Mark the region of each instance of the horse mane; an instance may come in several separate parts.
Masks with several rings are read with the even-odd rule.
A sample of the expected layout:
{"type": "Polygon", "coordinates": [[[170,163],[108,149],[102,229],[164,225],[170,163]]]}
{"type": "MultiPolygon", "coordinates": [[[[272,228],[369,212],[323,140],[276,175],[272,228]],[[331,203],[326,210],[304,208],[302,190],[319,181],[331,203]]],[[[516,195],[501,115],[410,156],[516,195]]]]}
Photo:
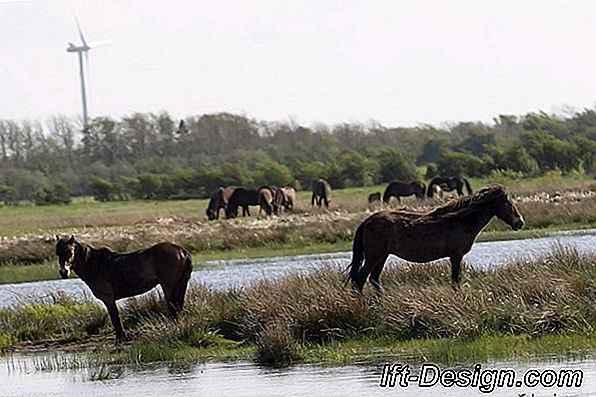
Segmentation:
{"type": "Polygon", "coordinates": [[[480,190],[471,196],[463,197],[435,209],[423,215],[423,219],[431,221],[437,221],[456,216],[461,216],[478,210],[496,199],[508,195],[502,185],[495,185],[480,190]]]}
{"type": "MultiPolygon", "coordinates": [[[[124,255],[115,251],[108,247],[97,248],[89,244],[83,243],[77,241],[77,245],[88,255],[90,255],[95,262],[96,265],[104,264],[108,261],[112,260],[119,256],[124,255]]],[[[85,258],[86,262],[91,266],[88,259],[92,259],[91,258],[85,258]]]]}

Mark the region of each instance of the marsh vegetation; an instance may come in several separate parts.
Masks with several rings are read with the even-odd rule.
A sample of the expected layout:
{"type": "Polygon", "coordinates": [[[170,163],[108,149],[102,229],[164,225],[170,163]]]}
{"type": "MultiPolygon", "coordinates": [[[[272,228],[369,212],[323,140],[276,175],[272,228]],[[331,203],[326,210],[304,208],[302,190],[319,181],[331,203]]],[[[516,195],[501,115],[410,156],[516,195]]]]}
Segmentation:
{"type": "Polygon", "coordinates": [[[89,357],[92,362],[128,364],[161,361],[186,361],[212,357],[223,358],[250,357],[264,364],[277,365],[306,361],[351,362],[359,357],[387,354],[405,354],[418,360],[430,358],[445,361],[491,357],[527,357],[535,353],[554,353],[574,355],[592,355],[596,346],[594,329],[596,322],[596,257],[561,248],[552,254],[527,263],[515,262],[490,271],[469,271],[459,293],[454,293],[446,281],[450,270],[445,263],[389,267],[383,275],[384,293],[380,297],[367,289],[361,297],[345,286],[345,274],[340,267],[330,264],[307,274],[291,274],[279,280],[263,281],[245,288],[227,291],[216,291],[191,283],[184,312],[177,324],[169,320],[161,299],[155,295],[130,299],[123,304],[122,317],[124,325],[133,334],[133,342],[114,348],[107,314],[100,305],[90,301],[79,302],[65,295],[56,295],[53,303],[27,303],[21,306],[0,310],[0,346],[3,351],[30,349],[56,349],[93,350],[89,357]]]}

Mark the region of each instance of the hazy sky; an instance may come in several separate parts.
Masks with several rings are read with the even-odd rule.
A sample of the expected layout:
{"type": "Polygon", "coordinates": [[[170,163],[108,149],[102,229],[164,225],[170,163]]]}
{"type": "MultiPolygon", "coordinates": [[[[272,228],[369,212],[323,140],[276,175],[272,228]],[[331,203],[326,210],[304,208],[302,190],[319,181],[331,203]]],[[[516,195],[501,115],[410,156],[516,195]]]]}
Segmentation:
{"type": "Polygon", "coordinates": [[[498,114],[521,114],[534,110],[560,111],[565,105],[580,109],[596,104],[596,1],[477,1],[325,1],[258,1],[250,0],[228,1],[0,1],[0,118],[43,118],[55,114],[78,115],[81,111],[77,56],[65,51],[68,42],[80,43],[70,7],[77,13],[88,41],[109,39],[111,43],[90,51],[90,116],[107,115],[117,117],[134,112],[168,110],[175,118],[221,111],[231,112],[271,121],[291,118],[303,124],[376,121],[391,126],[464,120],[490,120],[498,114]]]}

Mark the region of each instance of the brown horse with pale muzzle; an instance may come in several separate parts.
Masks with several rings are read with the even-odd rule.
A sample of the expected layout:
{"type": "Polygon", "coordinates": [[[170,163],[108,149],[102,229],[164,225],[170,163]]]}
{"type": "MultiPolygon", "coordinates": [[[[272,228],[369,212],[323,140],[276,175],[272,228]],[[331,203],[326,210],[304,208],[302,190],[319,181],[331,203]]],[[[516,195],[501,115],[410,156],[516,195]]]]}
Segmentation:
{"type": "Polygon", "coordinates": [[[116,333],[116,343],[121,343],[126,337],[121,322],[116,304],[116,300],[142,294],[149,291],[157,285],[161,285],[171,318],[176,319],[178,314],[183,307],[186,290],[192,271],[192,258],[190,252],[176,244],[165,242],[157,244],[149,248],[125,254],[117,253],[108,248],[95,248],[90,245],[78,242],[72,234],[69,238],[56,236],[56,253],[59,259],[60,268],[59,272],[62,278],[66,279],[71,271],[75,272],[90,288],[94,296],[105,304],[116,333]]]}

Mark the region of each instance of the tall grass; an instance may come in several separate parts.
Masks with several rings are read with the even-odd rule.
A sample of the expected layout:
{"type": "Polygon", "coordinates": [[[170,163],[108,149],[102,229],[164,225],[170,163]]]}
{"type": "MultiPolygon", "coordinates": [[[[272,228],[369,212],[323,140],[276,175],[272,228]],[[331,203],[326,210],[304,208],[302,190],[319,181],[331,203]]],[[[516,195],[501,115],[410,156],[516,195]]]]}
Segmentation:
{"type": "MultiPolygon", "coordinates": [[[[210,290],[198,285],[192,285],[188,293],[184,313],[177,324],[167,319],[162,300],[156,295],[127,300],[122,311],[123,322],[135,340],[122,360],[128,363],[173,360],[199,350],[255,349],[255,357],[260,363],[276,365],[298,361],[302,358],[301,347],[323,346],[339,341],[362,340],[404,341],[442,339],[464,343],[488,336],[523,336],[534,339],[556,334],[573,335],[593,334],[596,323],[596,257],[560,248],[553,254],[529,263],[515,262],[491,271],[466,272],[461,292],[454,294],[449,285],[449,270],[445,263],[389,267],[383,275],[384,294],[380,297],[367,288],[362,296],[354,293],[344,282],[344,273],[337,265],[329,264],[306,274],[292,274],[276,281],[263,281],[244,289],[223,292],[210,290]]],[[[30,304],[0,311],[0,343],[5,349],[28,343],[84,341],[97,334],[111,339],[112,331],[103,308],[91,302],[80,303],[61,296],[54,304],[30,304]]]]}
{"type": "Polygon", "coordinates": [[[54,294],[52,303],[29,303],[22,306],[17,309],[7,308],[0,310],[0,337],[0,344],[3,338],[7,349],[6,340],[23,343],[60,343],[83,340],[105,331],[106,326],[109,322],[107,314],[101,307],[91,301],[79,302],[62,293],[54,294]]]}

